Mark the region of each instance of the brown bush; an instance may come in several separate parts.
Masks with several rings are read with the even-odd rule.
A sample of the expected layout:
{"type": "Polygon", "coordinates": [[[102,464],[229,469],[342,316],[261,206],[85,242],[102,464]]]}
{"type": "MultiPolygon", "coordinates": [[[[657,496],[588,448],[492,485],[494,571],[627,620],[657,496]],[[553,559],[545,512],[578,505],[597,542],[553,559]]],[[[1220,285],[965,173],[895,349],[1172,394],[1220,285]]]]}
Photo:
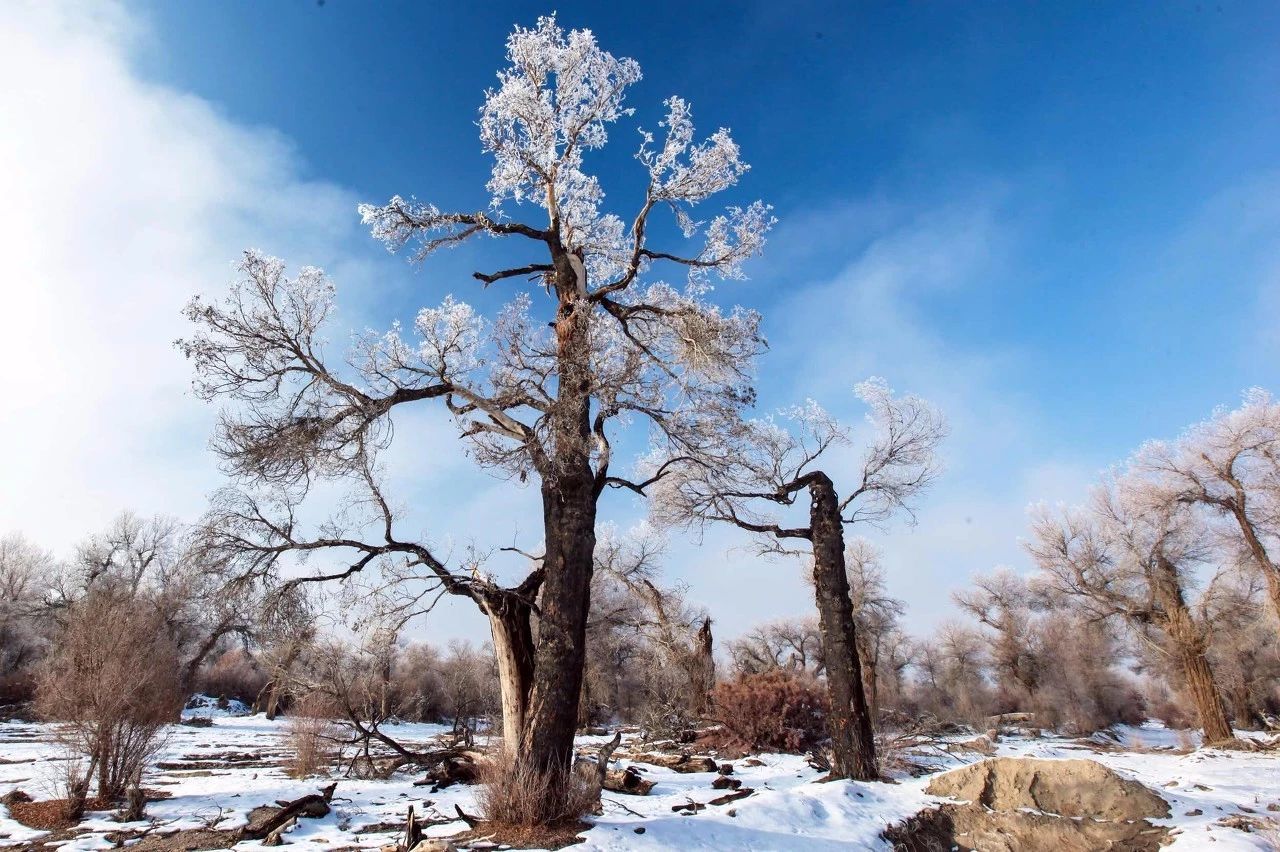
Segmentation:
{"type": "Polygon", "coordinates": [[[220,696],[241,701],[247,705],[252,705],[259,694],[267,683],[268,677],[244,650],[236,648],[221,655],[201,676],[199,691],[212,696],[220,696]]]}
{"type": "Polygon", "coordinates": [[[164,629],[164,615],[152,604],[110,591],[95,591],[73,604],[50,655],[43,664],[38,683],[37,708],[44,717],[60,723],[57,734],[67,750],[85,760],[82,776],[66,782],[75,799],[87,791],[90,781],[96,777],[99,799],[119,800],[129,785],[138,785],[144,767],[162,746],[164,726],[176,719],[182,702],[180,669],[176,647],[164,629]]]}
{"type": "Polygon", "coordinates": [[[754,674],[744,674],[734,681],[718,684],[712,695],[714,713],[724,729],[724,746],[748,752],[772,751],[776,752],[803,753],[827,739],[827,720],[828,705],[825,692],[819,683],[810,677],[780,669],[754,674]]]}
{"type": "Polygon", "coordinates": [[[298,778],[327,773],[338,757],[341,730],[333,720],[333,704],[321,695],[313,694],[305,697],[292,708],[286,727],[286,736],[293,752],[287,767],[290,775],[298,778]]]}
{"type": "Polygon", "coordinates": [[[483,765],[479,773],[480,786],[476,797],[481,814],[486,820],[500,825],[520,827],[543,826],[576,822],[596,808],[600,800],[600,790],[594,768],[589,770],[575,766],[563,775],[561,784],[545,773],[536,772],[527,762],[504,751],[494,760],[483,765]]]}

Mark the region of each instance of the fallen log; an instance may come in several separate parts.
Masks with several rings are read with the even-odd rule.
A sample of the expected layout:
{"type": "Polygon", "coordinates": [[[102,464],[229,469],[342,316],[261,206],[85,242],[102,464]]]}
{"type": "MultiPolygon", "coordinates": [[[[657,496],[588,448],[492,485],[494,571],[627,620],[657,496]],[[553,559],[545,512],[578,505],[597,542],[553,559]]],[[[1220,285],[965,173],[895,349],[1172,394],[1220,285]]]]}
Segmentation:
{"type": "Polygon", "coordinates": [[[735,791],[713,799],[708,802],[709,805],[718,806],[724,805],[751,795],[755,792],[752,788],[742,788],[735,791]]]}
{"type": "Polygon", "coordinates": [[[681,773],[716,772],[719,768],[715,760],[706,756],[691,756],[685,753],[674,755],[650,752],[637,754],[619,755],[638,763],[645,763],[668,768],[681,773]]]}
{"type": "Polygon", "coordinates": [[[326,816],[330,811],[330,802],[336,788],[336,782],[322,789],[320,793],[306,795],[284,805],[279,809],[257,821],[252,821],[238,831],[238,840],[263,840],[290,821],[300,817],[309,817],[316,818],[326,816]]]}
{"type": "Polygon", "coordinates": [[[628,767],[624,770],[615,770],[607,772],[602,783],[604,789],[614,792],[632,795],[648,795],[656,783],[645,779],[635,767],[628,767]]]}

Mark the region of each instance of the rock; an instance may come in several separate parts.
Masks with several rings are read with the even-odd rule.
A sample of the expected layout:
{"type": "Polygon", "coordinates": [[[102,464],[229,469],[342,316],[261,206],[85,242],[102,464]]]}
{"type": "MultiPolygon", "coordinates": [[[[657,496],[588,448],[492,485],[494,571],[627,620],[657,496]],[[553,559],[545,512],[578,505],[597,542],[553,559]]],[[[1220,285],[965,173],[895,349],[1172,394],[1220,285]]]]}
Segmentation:
{"type": "Polygon", "coordinates": [[[734,774],[734,767],[732,763],[723,763],[718,766],[717,771],[721,776],[728,776],[734,774]]]}
{"type": "Polygon", "coordinates": [[[1203,815],[1203,811],[1197,808],[1185,812],[1184,816],[1192,817],[1199,816],[1203,815]]]}
{"type": "Polygon", "coordinates": [[[642,834],[646,833],[646,827],[640,826],[633,829],[634,833],[638,834],[642,834]]]}
{"type": "Polygon", "coordinates": [[[988,717],[985,721],[987,728],[998,728],[1002,726],[1012,725],[1021,726],[1029,726],[1033,725],[1036,719],[1036,714],[1029,712],[1011,712],[988,717]]]}
{"type": "Polygon", "coordinates": [[[738,789],[742,783],[741,779],[732,778],[721,775],[714,779],[711,786],[715,789],[719,790],[730,789],[738,789]]]}
{"type": "Polygon", "coordinates": [[[1170,812],[1167,802],[1142,784],[1123,778],[1097,762],[1083,759],[1057,760],[1022,758],[993,758],[939,775],[928,786],[927,793],[970,801],[997,811],[1015,811],[1021,808],[1030,808],[1062,816],[1110,820],[1133,820],[1151,817],[1168,817],[1170,812]]]}

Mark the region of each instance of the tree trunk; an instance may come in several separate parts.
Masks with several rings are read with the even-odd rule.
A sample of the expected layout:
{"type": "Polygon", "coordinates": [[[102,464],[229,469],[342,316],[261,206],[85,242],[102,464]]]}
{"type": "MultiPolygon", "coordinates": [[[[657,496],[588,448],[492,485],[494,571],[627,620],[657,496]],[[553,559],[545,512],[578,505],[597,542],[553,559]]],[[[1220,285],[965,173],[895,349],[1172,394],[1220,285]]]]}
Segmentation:
{"type": "Polygon", "coordinates": [[[589,489],[567,489],[543,485],[546,547],[543,565],[545,573],[539,616],[539,633],[529,704],[521,744],[521,754],[539,772],[561,775],[571,766],[585,663],[585,639],[595,542],[595,498],[589,489]]]}
{"type": "Polygon", "coordinates": [[[1248,516],[1247,505],[1247,496],[1243,486],[1234,477],[1230,480],[1236,491],[1236,499],[1229,503],[1230,511],[1241,532],[1251,556],[1266,581],[1269,600],[1278,619],[1280,619],[1280,567],[1275,564],[1262,541],[1259,537],[1252,521],[1248,516]]]}
{"type": "Polygon", "coordinates": [[[591,450],[599,445],[592,434],[591,413],[592,376],[590,322],[593,307],[588,298],[586,273],[581,259],[554,245],[555,286],[559,304],[554,325],[557,342],[557,397],[550,413],[550,447],[541,467],[545,551],[533,682],[520,754],[536,772],[552,775],[550,789],[563,792],[563,775],[571,768],[585,662],[585,642],[595,545],[596,511],[599,491],[591,450]]]}
{"type": "Polygon", "coordinates": [[[695,714],[701,715],[706,711],[709,695],[715,684],[715,671],[713,637],[710,617],[706,617],[697,634],[693,651],[693,669],[691,675],[691,685],[692,693],[691,708],[695,714]]]}
{"type": "Polygon", "coordinates": [[[878,675],[875,660],[875,655],[866,639],[866,634],[864,630],[857,635],[857,651],[864,693],[869,713],[873,723],[878,716],[878,675]]]}
{"type": "Polygon", "coordinates": [[[504,748],[514,751],[520,743],[525,726],[534,668],[534,647],[531,625],[532,602],[512,594],[497,594],[486,597],[481,604],[489,617],[494,648],[498,666],[502,709],[504,748]]]}
{"type": "Polygon", "coordinates": [[[1206,743],[1222,742],[1233,738],[1233,731],[1228,721],[1223,701],[1207,657],[1200,648],[1192,644],[1179,643],[1178,650],[1180,661],[1188,687],[1188,691],[1197,713],[1206,743]]]}
{"type": "Polygon", "coordinates": [[[809,484],[811,503],[811,531],[814,562],[813,575],[831,707],[830,724],[833,746],[832,775],[860,780],[876,780],[879,776],[876,759],[873,727],[865,696],[857,644],[857,634],[844,557],[843,525],[833,484],[825,474],[815,473],[809,484]]]}
{"type": "Polygon", "coordinates": [[[1153,589],[1165,612],[1164,630],[1174,645],[1187,685],[1188,694],[1195,708],[1206,744],[1233,739],[1233,733],[1227,717],[1221,691],[1206,655],[1206,634],[1186,604],[1177,567],[1161,553],[1156,556],[1157,572],[1150,577],[1153,589]]]}

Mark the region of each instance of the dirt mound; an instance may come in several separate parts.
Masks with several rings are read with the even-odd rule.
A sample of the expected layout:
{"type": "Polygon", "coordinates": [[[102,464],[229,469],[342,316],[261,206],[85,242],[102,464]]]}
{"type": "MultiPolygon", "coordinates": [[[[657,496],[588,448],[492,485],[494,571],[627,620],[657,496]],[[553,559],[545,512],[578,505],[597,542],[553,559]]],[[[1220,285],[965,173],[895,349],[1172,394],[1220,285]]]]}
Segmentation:
{"type": "Polygon", "coordinates": [[[1160,849],[1167,835],[1167,829],[1142,820],[1128,822],[1081,820],[1045,814],[989,811],[977,804],[959,805],[948,804],[925,810],[904,822],[891,827],[883,834],[894,849],[903,852],[1025,852],[1029,850],[1053,850],[1057,852],[1092,852],[1103,849],[1113,852],[1155,852],[1160,849]]]}
{"type": "Polygon", "coordinates": [[[1155,852],[1167,838],[1167,828],[1152,825],[1146,818],[1169,816],[1169,806],[1163,799],[1138,782],[1126,780],[1100,764],[1087,760],[1046,760],[1026,758],[999,758],[987,760],[937,776],[926,789],[930,794],[968,800],[968,805],[947,804],[926,810],[887,830],[884,835],[896,849],[922,852],[957,849],[990,852],[1015,852],[1028,849],[1053,849],[1057,852],[1089,852],[1100,848],[1122,852],[1155,852]]]}
{"type": "Polygon", "coordinates": [[[994,758],[945,773],[934,779],[927,788],[929,794],[967,800],[997,811],[1014,811],[1027,808],[1067,817],[1087,817],[1097,820],[1130,820],[1169,816],[1169,806],[1162,798],[1140,783],[1122,778],[1097,762],[1083,759],[1055,760],[1024,758],[994,758]]]}

